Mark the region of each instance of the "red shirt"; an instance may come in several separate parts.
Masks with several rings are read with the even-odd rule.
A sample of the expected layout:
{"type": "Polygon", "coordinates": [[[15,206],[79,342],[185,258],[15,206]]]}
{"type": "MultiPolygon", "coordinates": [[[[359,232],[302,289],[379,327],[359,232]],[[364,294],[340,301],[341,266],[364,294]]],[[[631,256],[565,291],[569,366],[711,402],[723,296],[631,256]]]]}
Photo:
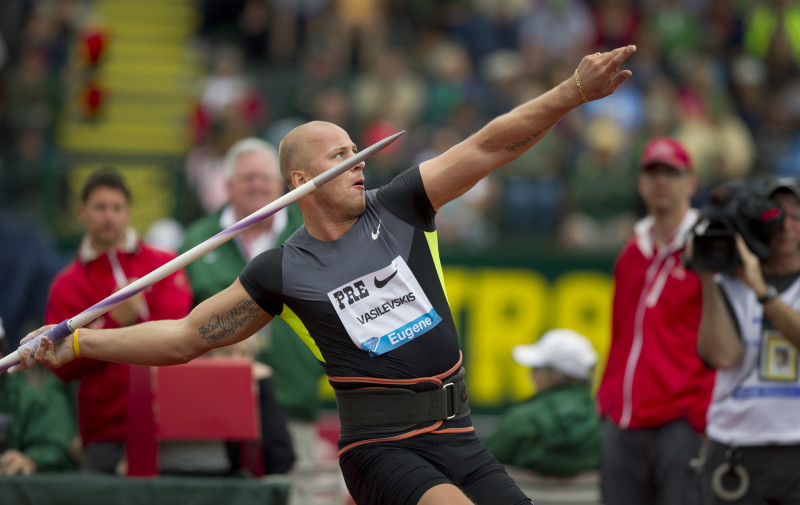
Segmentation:
{"type": "Polygon", "coordinates": [[[660,426],[678,419],[686,419],[699,434],[705,430],[706,415],[715,377],[714,371],[704,364],[697,353],[697,335],[702,307],[700,281],[695,273],[684,268],[681,261],[686,232],[696,219],[696,212],[690,211],[684,219],[670,244],[659,250],[654,250],[651,219],[646,219],[637,224],[637,232],[618,257],[614,270],[615,288],[612,317],[612,340],[606,367],[598,395],[601,414],[609,416],[621,428],[644,428],[660,426]]]}
{"type": "MultiPolygon", "coordinates": [[[[129,376],[129,365],[113,363],[84,358],[79,358],[53,371],[66,382],[79,378],[78,401],[78,416],[80,432],[84,443],[99,442],[120,442],[125,440],[127,391],[129,376]]],[[[104,254],[87,261],[82,247],[81,253],[57,275],[52,284],[45,319],[47,324],[59,323],[74,316],[110,295],[118,289],[108,256],[104,254]]],[[[190,311],[192,303],[191,287],[183,269],[154,284],[143,292],[149,311],[143,320],[176,319],[184,317],[190,311]]],[[[118,252],[119,265],[127,278],[140,278],[174,258],[173,254],[149,246],[141,242],[135,242],[130,252],[118,252]]],[[[94,328],[115,328],[120,326],[107,313],[100,316],[87,326],[94,328]]]]}

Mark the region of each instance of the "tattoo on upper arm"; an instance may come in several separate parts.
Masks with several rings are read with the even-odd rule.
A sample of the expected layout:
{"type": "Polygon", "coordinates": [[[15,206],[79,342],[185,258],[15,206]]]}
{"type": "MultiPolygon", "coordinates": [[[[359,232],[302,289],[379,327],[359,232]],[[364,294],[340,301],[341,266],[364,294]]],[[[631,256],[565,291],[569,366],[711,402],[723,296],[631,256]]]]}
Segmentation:
{"type": "Polygon", "coordinates": [[[538,131],[526,137],[514,142],[505,148],[507,151],[511,152],[524,147],[530,142],[546,133],[549,130],[557,123],[554,122],[547,125],[538,131]]]}
{"type": "Polygon", "coordinates": [[[245,326],[248,322],[257,318],[259,313],[259,308],[253,299],[240,300],[228,314],[214,314],[205,325],[201,325],[198,330],[202,338],[210,345],[214,345],[224,338],[232,335],[238,330],[245,326]]]}

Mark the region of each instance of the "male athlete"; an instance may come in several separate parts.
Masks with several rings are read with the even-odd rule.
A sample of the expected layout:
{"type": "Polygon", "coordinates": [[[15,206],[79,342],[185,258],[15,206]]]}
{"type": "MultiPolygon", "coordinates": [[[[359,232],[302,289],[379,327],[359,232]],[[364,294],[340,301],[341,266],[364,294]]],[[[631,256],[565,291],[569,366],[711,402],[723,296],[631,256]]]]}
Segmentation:
{"type": "MultiPolygon", "coordinates": [[[[434,215],[444,204],[460,196],[493,170],[515,159],[545,136],[560,118],[583,102],[604,97],[615,91],[632,73],[618,68],[636,50],[634,45],[584,57],[573,75],[546,93],[494,119],[476,133],[439,156],[410,169],[379,190],[364,190],[363,162],[298,201],[306,223],[280,248],[272,249],[253,259],[232,285],[196,307],[189,316],[181,320],[153,322],[115,330],[81,329],[78,335],[55,344],[45,338],[33,354],[36,361],[53,368],[73,359],[76,352],[97,359],[155,366],[184,363],[210,350],[243,340],[277,316],[289,322],[315,352],[336,392],[341,425],[340,464],[350,493],[359,505],[423,505],[444,504],[513,505],[531,503],[478,440],[470,421],[457,334],[445,296],[435,236],[434,215]]],[[[279,151],[282,175],[290,188],[298,187],[356,153],[356,147],[345,131],[333,124],[313,121],[295,128],[283,139],[279,151]]],[[[22,362],[29,368],[30,349],[24,350],[22,362]]]]}

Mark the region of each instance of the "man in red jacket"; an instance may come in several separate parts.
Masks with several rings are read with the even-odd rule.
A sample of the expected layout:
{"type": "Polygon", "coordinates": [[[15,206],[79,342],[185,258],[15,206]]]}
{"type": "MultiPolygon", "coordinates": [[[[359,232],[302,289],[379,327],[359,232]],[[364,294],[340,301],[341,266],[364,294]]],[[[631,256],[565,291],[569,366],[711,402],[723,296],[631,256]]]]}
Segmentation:
{"type": "MultiPolygon", "coordinates": [[[[121,174],[112,169],[102,169],[90,175],[82,190],[78,216],[86,231],[76,257],[57,275],[52,284],[46,311],[46,324],[59,323],[78,314],[131,282],[173,259],[174,255],[143,243],[129,226],[131,218],[130,193],[121,174]]],[[[82,471],[114,473],[123,468],[126,412],[129,365],[79,358],[54,372],[65,382],[79,380],[78,399],[78,421],[83,444],[82,471]]],[[[93,328],[117,328],[149,320],[182,318],[190,311],[192,304],[191,289],[185,272],[181,270],[120,304],[87,326],[93,328]]]]}
{"type": "Polygon", "coordinates": [[[616,505],[692,505],[699,501],[699,484],[689,461],[698,454],[715,373],[701,361],[697,351],[697,338],[701,309],[700,283],[696,274],[684,268],[681,258],[688,232],[697,219],[697,211],[691,208],[690,200],[697,186],[689,156],[683,146],[673,138],[662,137],[650,141],[645,147],[640,164],[639,192],[648,210],[648,216],[636,224],[633,236],[618,258],[614,269],[615,289],[613,305],[612,340],[605,372],[598,394],[600,412],[604,419],[602,490],[604,503],[616,505]]]}

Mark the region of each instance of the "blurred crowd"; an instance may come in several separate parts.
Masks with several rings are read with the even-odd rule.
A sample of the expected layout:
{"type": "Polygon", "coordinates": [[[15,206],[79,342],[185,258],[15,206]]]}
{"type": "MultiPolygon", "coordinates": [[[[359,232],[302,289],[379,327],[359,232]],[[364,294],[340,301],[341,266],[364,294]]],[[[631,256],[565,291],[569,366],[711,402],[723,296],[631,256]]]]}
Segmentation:
{"type": "MultiPolygon", "coordinates": [[[[669,134],[685,143],[694,161],[700,185],[694,204],[703,204],[709,188],[726,179],[798,174],[800,170],[800,109],[799,88],[800,32],[790,29],[800,21],[800,3],[794,0],[735,1],[713,0],[380,0],[197,0],[199,27],[190,44],[205,60],[207,70],[186,124],[192,140],[186,151],[186,180],[205,212],[216,208],[226,199],[221,177],[221,156],[236,140],[255,135],[277,144],[288,129],[312,118],[343,125],[362,147],[396,131],[407,130],[401,142],[369,161],[367,185],[376,186],[408,166],[428,158],[477,129],[490,118],[543,91],[572,74],[570,66],[583,55],[631,43],[639,47],[629,65],[634,77],[613,96],[587,105],[565,118],[539,147],[480,183],[463,198],[443,208],[437,221],[442,242],[489,248],[501,238],[544,238],[570,249],[613,250],[619,247],[644,209],[636,193],[636,160],[646,139],[669,134]]],[[[92,0],[21,0],[0,2],[0,202],[16,211],[44,204],[42,196],[59,189],[60,152],[54,138],[66,91],[78,86],[98,35],[90,30],[92,0]],[[77,50],[83,52],[77,67],[68,56],[77,50]]]]}
{"type": "Polygon", "coordinates": [[[422,161],[474,131],[487,120],[571,75],[570,65],[584,55],[631,43],[638,45],[637,56],[629,61],[635,77],[618,93],[584,107],[564,119],[540,146],[473,189],[467,196],[445,207],[437,220],[442,241],[490,247],[500,237],[525,236],[555,238],[567,248],[616,249],[629,234],[632,221],[643,212],[635,190],[636,160],[645,140],[660,135],[672,135],[685,143],[693,158],[701,187],[694,202],[702,205],[709,188],[728,179],[797,173],[799,104],[797,97],[800,36],[790,28],[800,14],[800,4],[791,0],[736,2],[709,0],[478,0],[424,1],[312,0],[301,2],[246,0],[235,2],[203,0],[200,39],[214,59],[195,124],[197,150],[221,152],[245,130],[277,143],[290,126],[316,117],[344,126],[363,147],[398,129],[408,131],[401,145],[369,162],[368,184],[378,185],[408,165],[422,161]],[[238,102],[235,112],[225,105],[238,102]]]}

